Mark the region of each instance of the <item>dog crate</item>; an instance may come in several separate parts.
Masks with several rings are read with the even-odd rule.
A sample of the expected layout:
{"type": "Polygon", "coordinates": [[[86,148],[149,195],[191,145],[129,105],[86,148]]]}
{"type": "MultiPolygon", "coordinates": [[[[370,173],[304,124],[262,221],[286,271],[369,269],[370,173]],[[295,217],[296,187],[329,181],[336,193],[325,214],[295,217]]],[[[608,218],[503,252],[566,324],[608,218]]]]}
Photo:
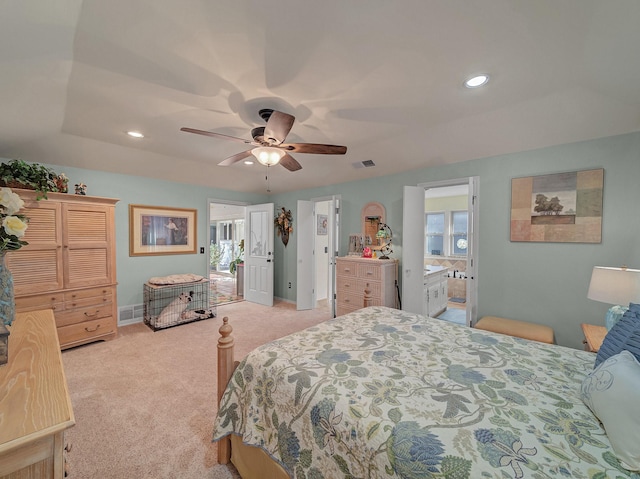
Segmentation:
{"type": "Polygon", "coordinates": [[[155,331],[182,324],[215,317],[217,308],[209,306],[209,292],[210,284],[208,280],[203,281],[164,285],[145,283],[143,292],[144,308],[144,322],[155,331]]]}

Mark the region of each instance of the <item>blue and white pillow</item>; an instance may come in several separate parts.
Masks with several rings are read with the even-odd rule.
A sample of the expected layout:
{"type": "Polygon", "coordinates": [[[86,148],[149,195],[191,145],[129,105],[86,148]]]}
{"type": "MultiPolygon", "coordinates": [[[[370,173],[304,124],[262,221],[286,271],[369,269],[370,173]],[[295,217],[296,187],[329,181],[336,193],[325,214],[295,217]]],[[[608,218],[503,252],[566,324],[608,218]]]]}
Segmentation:
{"type": "Polygon", "coordinates": [[[595,363],[595,368],[608,358],[619,353],[623,350],[628,350],[640,361],[640,304],[629,303],[629,308],[624,314],[622,318],[615,324],[607,334],[598,352],[595,363]]]}
{"type": "Polygon", "coordinates": [[[581,392],[581,397],[584,402],[598,418],[603,425],[614,452],[624,468],[634,471],[640,471],[640,364],[634,355],[625,350],[618,354],[610,357],[588,375],[582,383],[581,392]]]}

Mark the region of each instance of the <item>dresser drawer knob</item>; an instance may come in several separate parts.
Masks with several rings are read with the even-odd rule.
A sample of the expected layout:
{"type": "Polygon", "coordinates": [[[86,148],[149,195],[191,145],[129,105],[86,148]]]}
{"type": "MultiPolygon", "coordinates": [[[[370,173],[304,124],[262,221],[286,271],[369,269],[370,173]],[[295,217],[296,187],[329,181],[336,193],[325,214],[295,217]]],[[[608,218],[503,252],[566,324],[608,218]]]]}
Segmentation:
{"type": "Polygon", "coordinates": [[[87,327],[85,327],[85,331],[88,332],[93,332],[97,331],[100,327],[99,323],[94,329],[91,329],[87,327]]]}
{"type": "Polygon", "coordinates": [[[97,310],[93,313],[84,312],[84,315],[88,317],[95,317],[99,314],[100,310],[97,310]]]}

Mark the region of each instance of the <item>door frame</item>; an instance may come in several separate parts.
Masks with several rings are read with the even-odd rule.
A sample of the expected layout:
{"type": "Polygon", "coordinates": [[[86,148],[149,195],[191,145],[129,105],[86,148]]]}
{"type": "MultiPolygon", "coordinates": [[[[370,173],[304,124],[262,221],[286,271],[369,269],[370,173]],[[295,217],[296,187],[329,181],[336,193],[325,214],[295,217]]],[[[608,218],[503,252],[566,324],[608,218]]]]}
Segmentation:
{"type": "MultiPolygon", "coordinates": [[[[311,198],[310,200],[298,200],[301,201],[307,201],[313,204],[313,217],[312,221],[308,222],[306,227],[311,229],[310,233],[314,239],[314,247],[304,251],[304,257],[298,256],[298,263],[303,262],[311,266],[303,270],[312,277],[308,278],[302,278],[298,276],[300,269],[296,272],[298,285],[307,284],[311,284],[311,299],[307,299],[302,302],[305,304],[311,304],[313,309],[315,309],[316,303],[316,293],[317,289],[315,269],[315,259],[314,255],[315,247],[315,231],[317,220],[316,203],[325,202],[330,202],[329,209],[333,208],[333,214],[329,211],[327,228],[328,232],[328,242],[329,246],[328,253],[328,274],[329,284],[327,288],[327,297],[331,313],[335,318],[335,259],[339,254],[340,243],[339,240],[340,216],[340,204],[342,200],[341,195],[331,195],[327,196],[311,198]]],[[[296,302],[298,302],[300,289],[296,290],[296,302]]]]}
{"type": "MultiPolygon", "coordinates": [[[[468,185],[469,189],[468,194],[468,249],[467,261],[466,316],[466,323],[469,327],[474,324],[477,318],[478,284],[477,266],[478,262],[479,208],[479,176],[474,176],[445,180],[435,181],[417,184],[417,186],[425,190],[442,187],[464,185],[468,185]]],[[[424,255],[424,238],[422,251],[424,255]]]]}
{"type": "Polygon", "coordinates": [[[211,205],[216,204],[229,205],[245,207],[250,205],[249,203],[211,198],[207,199],[207,228],[206,241],[207,247],[205,251],[207,270],[209,275],[211,270],[210,261],[210,254],[209,250],[211,243],[211,205]]]}

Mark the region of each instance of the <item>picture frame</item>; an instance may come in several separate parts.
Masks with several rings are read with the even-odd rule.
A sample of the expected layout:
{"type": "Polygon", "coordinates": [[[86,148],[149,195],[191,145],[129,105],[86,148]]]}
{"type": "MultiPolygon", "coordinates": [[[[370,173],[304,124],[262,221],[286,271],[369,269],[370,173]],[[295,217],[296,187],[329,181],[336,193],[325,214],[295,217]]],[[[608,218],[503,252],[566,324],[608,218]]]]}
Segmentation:
{"type": "Polygon", "coordinates": [[[328,217],[329,216],[320,214],[318,215],[317,216],[317,235],[327,235],[327,225],[328,217]]]}
{"type": "Polygon", "coordinates": [[[197,239],[197,209],[192,209],[129,204],[129,222],[130,256],[170,255],[175,254],[195,254],[197,239]]]}
{"type": "Polygon", "coordinates": [[[602,243],[603,197],[604,169],[600,168],[518,178],[512,178],[511,194],[510,241],[515,242],[602,243]]]}

